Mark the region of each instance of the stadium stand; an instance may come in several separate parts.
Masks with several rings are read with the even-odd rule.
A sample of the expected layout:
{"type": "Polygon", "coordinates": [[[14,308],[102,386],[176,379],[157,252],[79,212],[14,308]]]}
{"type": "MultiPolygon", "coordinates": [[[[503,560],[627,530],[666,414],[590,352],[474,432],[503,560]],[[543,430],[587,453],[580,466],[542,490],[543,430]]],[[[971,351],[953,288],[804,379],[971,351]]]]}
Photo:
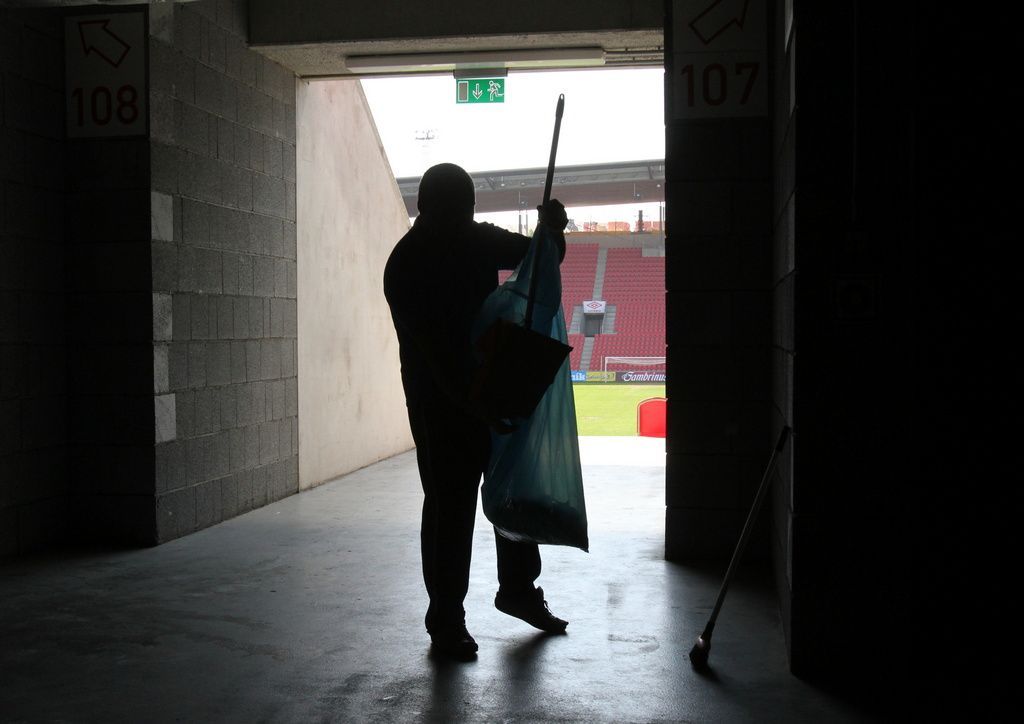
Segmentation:
{"type": "MultiPolygon", "coordinates": [[[[657,357],[665,355],[665,309],[664,256],[644,256],[638,247],[615,247],[612,239],[602,232],[605,245],[609,245],[601,297],[615,308],[615,333],[596,335],[589,369],[600,370],[605,356],[657,357]]],[[[592,296],[601,244],[571,240],[567,245],[566,257],[561,266],[562,280],[562,302],[567,325],[571,325],[574,309],[592,296]]],[[[571,369],[581,369],[584,335],[569,334],[569,343],[573,348],[570,358],[571,369]]],[[[665,371],[663,365],[642,368],[650,371],[665,371]]],[[[506,281],[512,272],[500,272],[499,281],[506,281]]],[[[577,238],[590,234],[572,234],[577,238]]]]}
{"type": "Polygon", "coordinates": [[[568,337],[568,343],[572,348],[570,355],[570,370],[581,370],[581,364],[583,349],[585,338],[583,334],[570,334],[568,337]]]}
{"type": "Polygon", "coordinates": [[[561,265],[562,289],[562,302],[567,324],[571,324],[574,308],[590,298],[593,292],[599,247],[598,244],[584,244],[568,243],[566,251],[566,256],[561,265]]]}
{"type": "MultiPolygon", "coordinates": [[[[616,309],[615,334],[600,334],[595,341],[591,369],[602,369],[602,359],[608,356],[665,356],[665,306],[664,257],[656,256],[644,257],[640,248],[609,248],[602,295],[606,301],[616,309]]],[[[648,368],[663,371],[664,365],[648,368]]]]}
{"type": "MultiPolygon", "coordinates": [[[[597,243],[568,243],[566,251],[566,256],[560,267],[562,283],[562,302],[567,324],[571,322],[572,310],[590,297],[593,292],[599,247],[597,243]]],[[[502,270],[499,274],[499,283],[504,283],[513,272],[502,270]]]]}

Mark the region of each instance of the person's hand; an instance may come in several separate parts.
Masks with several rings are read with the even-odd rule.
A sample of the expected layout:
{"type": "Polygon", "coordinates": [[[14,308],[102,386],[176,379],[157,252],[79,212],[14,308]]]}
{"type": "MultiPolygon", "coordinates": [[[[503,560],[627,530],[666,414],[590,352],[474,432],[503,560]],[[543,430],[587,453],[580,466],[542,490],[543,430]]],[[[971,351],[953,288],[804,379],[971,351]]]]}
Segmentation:
{"type": "Polygon", "coordinates": [[[480,400],[476,395],[471,392],[466,404],[466,408],[474,417],[487,424],[490,429],[499,435],[508,434],[516,430],[518,426],[513,423],[509,420],[500,416],[496,411],[491,409],[480,400]]]}
{"type": "Polygon", "coordinates": [[[556,199],[550,199],[546,204],[537,207],[538,215],[540,222],[545,224],[550,227],[562,231],[565,229],[568,223],[568,218],[564,206],[556,199]]]}
{"type": "Polygon", "coordinates": [[[488,421],[488,424],[491,430],[497,434],[502,435],[509,434],[515,431],[519,427],[506,420],[498,419],[488,421]]]}

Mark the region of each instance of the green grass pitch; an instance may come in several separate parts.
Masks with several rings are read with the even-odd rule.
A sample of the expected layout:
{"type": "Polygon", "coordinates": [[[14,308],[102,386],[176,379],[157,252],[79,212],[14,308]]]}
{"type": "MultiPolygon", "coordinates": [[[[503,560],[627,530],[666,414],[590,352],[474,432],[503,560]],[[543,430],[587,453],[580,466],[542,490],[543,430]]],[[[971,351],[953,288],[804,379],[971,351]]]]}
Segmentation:
{"type": "Polygon", "coordinates": [[[589,383],[573,385],[578,432],[582,436],[636,436],[636,410],[638,402],[651,397],[665,397],[666,385],[612,384],[589,383]]]}

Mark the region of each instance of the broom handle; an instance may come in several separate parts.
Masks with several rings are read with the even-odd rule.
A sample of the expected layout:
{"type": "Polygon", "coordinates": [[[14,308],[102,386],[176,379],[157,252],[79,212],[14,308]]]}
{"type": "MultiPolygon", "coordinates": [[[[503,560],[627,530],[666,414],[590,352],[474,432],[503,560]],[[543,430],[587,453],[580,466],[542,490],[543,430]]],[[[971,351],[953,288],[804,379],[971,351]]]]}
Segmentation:
{"type": "MultiPolygon", "coordinates": [[[[556,107],[555,122],[543,197],[543,203],[546,204],[550,199],[560,127],[564,106],[564,94],[560,94],[556,107]]],[[[540,253],[540,249],[534,249],[534,255],[532,261],[530,283],[524,322],[524,326],[527,330],[532,328],[534,301],[537,279],[537,269],[540,253]]]]}
{"type": "Polygon", "coordinates": [[[561,121],[564,109],[564,94],[560,94],[556,107],[555,118],[555,122],[552,142],[547,170],[543,200],[545,204],[550,200],[555,165],[555,161],[559,137],[561,121]]]}
{"type": "Polygon", "coordinates": [[[745,523],[741,535],[729,564],[711,615],[702,635],[707,640],[710,636],[721,608],[735,569],[742,555],[762,503],[769,486],[770,480],[776,464],[778,455],[784,447],[791,431],[789,425],[784,425],[773,451],[745,523]]]}

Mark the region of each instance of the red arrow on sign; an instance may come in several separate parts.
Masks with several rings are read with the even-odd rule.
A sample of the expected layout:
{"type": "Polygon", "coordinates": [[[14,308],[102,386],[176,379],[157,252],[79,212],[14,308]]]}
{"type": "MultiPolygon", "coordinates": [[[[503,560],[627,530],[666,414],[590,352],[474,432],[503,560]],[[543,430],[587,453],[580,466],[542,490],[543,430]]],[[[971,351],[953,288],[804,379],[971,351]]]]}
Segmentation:
{"type": "Polygon", "coordinates": [[[689,25],[705,45],[709,44],[733,24],[742,29],[745,21],[749,0],[715,0],[692,21],[689,25]]]}
{"type": "Polygon", "coordinates": [[[84,54],[94,52],[114,67],[118,67],[130,49],[130,46],[114,33],[108,29],[109,19],[79,21],[79,28],[84,54]]]}

